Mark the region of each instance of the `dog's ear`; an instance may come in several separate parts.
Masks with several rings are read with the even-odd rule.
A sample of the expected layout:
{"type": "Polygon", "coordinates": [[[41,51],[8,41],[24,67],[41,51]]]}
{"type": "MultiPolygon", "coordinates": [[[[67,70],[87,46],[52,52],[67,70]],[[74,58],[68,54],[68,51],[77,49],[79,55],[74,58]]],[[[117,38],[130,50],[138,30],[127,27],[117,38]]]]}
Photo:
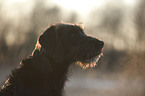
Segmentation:
{"type": "Polygon", "coordinates": [[[76,25],[82,29],[84,29],[84,26],[82,22],[81,22],[77,24],[76,25]]]}
{"type": "Polygon", "coordinates": [[[54,62],[61,62],[64,56],[64,53],[63,48],[61,43],[61,39],[60,41],[59,38],[57,31],[56,33],[56,27],[55,26],[50,26],[41,36],[40,35],[39,42],[44,49],[45,54],[47,54],[48,55],[50,59],[54,60],[54,62]]]}

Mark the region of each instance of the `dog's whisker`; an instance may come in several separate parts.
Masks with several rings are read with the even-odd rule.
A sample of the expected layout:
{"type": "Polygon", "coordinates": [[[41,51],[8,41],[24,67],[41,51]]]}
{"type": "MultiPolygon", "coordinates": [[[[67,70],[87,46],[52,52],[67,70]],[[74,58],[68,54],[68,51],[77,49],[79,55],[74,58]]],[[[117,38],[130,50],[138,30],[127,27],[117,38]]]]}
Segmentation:
{"type": "Polygon", "coordinates": [[[89,68],[96,67],[98,62],[101,57],[102,55],[103,57],[103,53],[101,53],[101,54],[97,56],[90,59],[88,59],[84,61],[76,61],[75,64],[78,65],[84,69],[88,68],[91,67],[89,68]]]}

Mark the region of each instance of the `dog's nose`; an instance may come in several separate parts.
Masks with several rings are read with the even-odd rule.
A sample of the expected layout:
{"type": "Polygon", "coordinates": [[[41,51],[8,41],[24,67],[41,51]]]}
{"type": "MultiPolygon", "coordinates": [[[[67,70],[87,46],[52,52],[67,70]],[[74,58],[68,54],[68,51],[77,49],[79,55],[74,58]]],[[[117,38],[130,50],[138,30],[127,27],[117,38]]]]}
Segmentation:
{"type": "Polygon", "coordinates": [[[102,47],[104,46],[104,42],[103,41],[99,41],[99,46],[102,47]]]}
{"type": "Polygon", "coordinates": [[[102,49],[104,45],[104,42],[99,40],[98,39],[95,46],[97,47],[95,48],[102,49]]]}

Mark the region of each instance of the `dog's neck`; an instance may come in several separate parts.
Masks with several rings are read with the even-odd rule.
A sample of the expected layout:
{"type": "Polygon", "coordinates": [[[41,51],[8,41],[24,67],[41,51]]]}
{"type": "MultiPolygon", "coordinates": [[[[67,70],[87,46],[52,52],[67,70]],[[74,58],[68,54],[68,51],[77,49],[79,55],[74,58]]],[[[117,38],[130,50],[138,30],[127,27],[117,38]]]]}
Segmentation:
{"type": "Polygon", "coordinates": [[[64,62],[57,62],[57,60],[52,59],[52,56],[49,56],[46,50],[44,50],[46,49],[41,46],[41,49],[39,46],[39,49],[35,49],[32,53],[33,58],[34,57],[41,56],[45,56],[46,60],[47,58],[49,62],[54,65],[55,64],[57,65],[53,67],[55,67],[54,69],[56,69],[56,66],[58,68],[64,67],[62,68],[66,67],[67,69],[72,62],[71,63],[69,59],[66,60],[66,57],[65,59],[64,57],[65,60],[62,60],[64,62]],[[65,64],[65,66],[61,66],[64,65],[65,64]],[[62,65],[62,63],[63,63],[63,64],[62,65]],[[60,65],[60,66],[59,67],[59,65],[60,65]]]}
{"type": "MultiPolygon", "coordinates": [[[[24,79],[19,81],[24,81],[26,82],[21,82],[22,84],[24,83],[24,86],[29,89],[33,91],[37,90],[38,94],[41,94],[40,90],[41,91],[44,93],[46,91],[52,91],[55,95],[53,96],[59,96],[56,94],[60,94],[63,90],[64,85],[67,79],[68,70],[69,64],[61,64],[63,63],[57,64],[53,62],[53,61],[48,58],[44,51],[45,50],[38,51],[40,50],[35,50],[33,55],[32,55],[30,59],[24,60],[23,59],[24,68],[25,72],[21,72],[19,76],[21,76],[18,78],[24,79]],[[22,77],[21,75],[22,73],[22,77]],[[25,76],[27,77],[24,77],[25,76]]],[[[50,92],[46,92],[49,93],[51,93],[50,92]]]]}
{"type": "Polygon", "coordinates": [[[49,65],[49,69],[50,67],[53,73],[54,74],[56,74],[65,73],[61,75],[63,75],[67,73],[69,65],[70,65],[70,62],[66,60],[66,62],[57,62],[48,56],[44,48],[42,47],[41,46],[41,50],[34,50],[33,55],[32,53],[32,58],[34,58],[34,60],[32,61],[42,63],[45,59],[47,63],[48,62],[50,63],[45,65],[49,65]],[[40,60],[41,57],[43,60],[40,60]],[[36,57],[38,59],[35,60],[36,57]]]}
{"type": "Polygon", "coordinates": [[[6,91],[10,91],[11,96],[16,96],[14,95],[21,96],[62,96],[63,92],[64,85],[67,79],[68,67],[70,66],[65,66],[65,64],[55,64],[51,62],[43,51],[35,50],[33,55],[28,58],[23,60],[20,65],[20,67],[16,68],[12,73],[8,80],[8,81],[3,88],[4,88],[4,91],[6,87],[7,87],[6,91]],[[15,94],[13,93],[13,91],[17,91],[19,93],[15,94]]]}

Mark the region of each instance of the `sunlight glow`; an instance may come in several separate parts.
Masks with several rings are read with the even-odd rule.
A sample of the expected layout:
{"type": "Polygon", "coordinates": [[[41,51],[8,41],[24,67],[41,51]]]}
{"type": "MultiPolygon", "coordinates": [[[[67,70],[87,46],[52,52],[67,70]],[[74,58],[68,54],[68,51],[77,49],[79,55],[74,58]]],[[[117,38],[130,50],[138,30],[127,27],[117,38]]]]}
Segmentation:
{"type": "Polygon", "coordinates": [[[61,7],[65,9],[66,9],[70,10],[75,11],[81,14],[87,14],[91,9],[95,7],[96,9],[96,7],[100,7],[103,6],[104,2],[105,4],[105,0],[54,0],[52,1],[61,7]]]}
{"type": "Polygon", "coordinates": [[[17,2],[18,3],[24,3],[29,0],[5,0],[7,3],[12,4],[17,2]]]}
{"type": "Polygon", "coordinates": [[[125,4],[130,5],[134,5],[136,2],[136,0],[124,0],[125,4]]]}

